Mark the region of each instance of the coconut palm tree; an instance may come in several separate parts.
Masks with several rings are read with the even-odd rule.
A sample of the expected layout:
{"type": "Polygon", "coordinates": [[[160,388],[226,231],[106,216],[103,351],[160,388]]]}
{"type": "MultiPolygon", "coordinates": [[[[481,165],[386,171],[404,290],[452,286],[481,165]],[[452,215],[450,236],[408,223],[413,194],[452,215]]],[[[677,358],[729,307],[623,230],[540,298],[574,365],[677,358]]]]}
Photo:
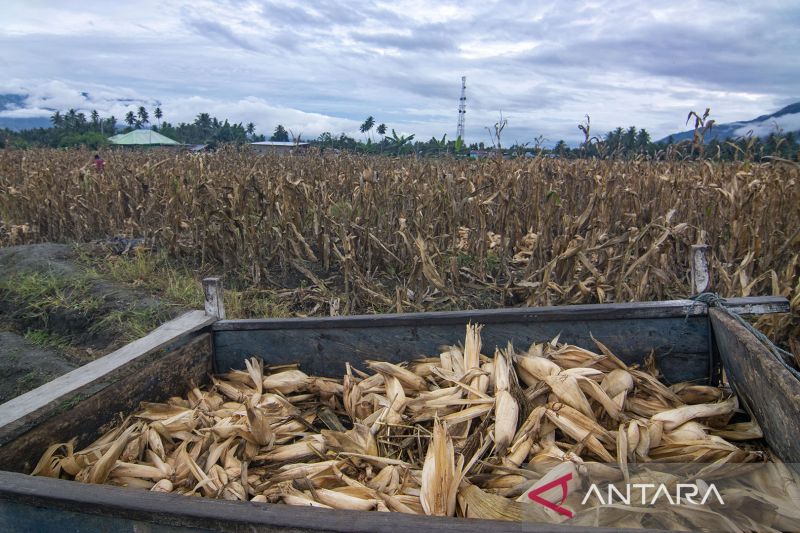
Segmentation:
{"type": "Polygon", "coordinates": [[[145,107],[141,105],[138,109],[137,115],[139,119],[139,122],[141,125],[148,124],[149,120],[149,115],[145,107]]]}
{"type": "Polygon", "coordinates": [[[52,122],[53,126],[57,128],[61,127],[64,123],[64,119],[60,112],[56,111],[52,116],[51,114],[50,121],[52,122]]]}
{"type": "Polygon", "coordinates": [[[209,142],[211,139],[211,132],[213,124],[211,117],[208,113],[199,113],[194,121],[194,125],[200,130],[203,142],[209,142]]]}
{"type": "Polygon", "coordinates": [[[87,123],[87,118],[84,112],[80,112],[75,115],[74,130],[79,133],[83,133],[88,130],[87,123]]]}
{"type": "Polygon", "coordinates": [[[108,118],[104,120],[104,125],[103,129],[109,131],[112,135],[116,133],[117,121],[116,117],[112,115],[108,118]]]}
{"type": "Polygon", "coordinates": [[[160,129],[161,122],[160,121],[163,116],[162,110],[161,110],[160,106],[157,106],[154,111],[154,115],[158,122],[158,125],[160,129]]]}
{"type": "Polygon", "coordinates": [[[256,127],[254,123],[253,122],[249,122],[246,126],[245,130],[248,136],[252,137],[254,134],[256,127]]]}
{"type": "Polygon", "coordinates": [[[67,131],[71,131],[75,130],[77,121],[77,112],[74,108],[70,108],[67,112],[64,117],[64,126],[67,131]]]}
{"type": "Polygon", "coordinates": [[[372,129],[375,124],[375,121],[373,117],[369,116],[360,127],[360,131],[365,134],[365,139],[367,134],[371,129],[372,129]]]}
{"type": "Polygon", "coordinates": [[[133,128],[134,126],[137,122],[136,116],[133,111],[129,111],[126,115],[124,120],[125,124],[126,122],[130,128],[133,128]]]}
{"type": "Polygon", "coordinates": [[[383,146],[385,143],[386,137],[387,127],[385,123],[381,123],[376,129],[377,133],[382,136],[381,144],[380,149],[381,147],[381,152],[382,154],[383,146]]]}
{"type": "Polygon", "coordinates": [[[272,136],[271,135],[270,141],[287,142],[289,141],[289,134],[287,130],[283,126],[279,124],[275,129],[272,136]]]}

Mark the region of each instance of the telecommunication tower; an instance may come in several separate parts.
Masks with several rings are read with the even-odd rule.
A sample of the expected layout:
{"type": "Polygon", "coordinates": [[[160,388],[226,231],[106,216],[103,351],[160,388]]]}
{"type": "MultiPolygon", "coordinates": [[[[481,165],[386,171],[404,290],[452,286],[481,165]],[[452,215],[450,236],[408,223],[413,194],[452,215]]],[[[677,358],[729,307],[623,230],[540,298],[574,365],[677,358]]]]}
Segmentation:
{"type": "Polygon", "coordinates": [[[466,100],[465,90],[466,92],[466,77],[462,75],[462,83],[461,94],[459,102],[458,116],[457,137],[462,139],[462,141],[464,140],[465,130],[464,132],[465,126],[466,100]]]}

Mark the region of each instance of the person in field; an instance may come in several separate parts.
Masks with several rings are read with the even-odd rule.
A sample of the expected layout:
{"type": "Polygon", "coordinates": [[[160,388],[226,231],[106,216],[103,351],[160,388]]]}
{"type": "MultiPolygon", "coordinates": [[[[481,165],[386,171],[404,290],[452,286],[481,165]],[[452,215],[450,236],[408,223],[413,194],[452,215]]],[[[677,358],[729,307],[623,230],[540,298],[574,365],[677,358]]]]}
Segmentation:
{"type": "Polygon", "coordinates": [[[96,171],[100,173],[104,172],[105,161],[101,158],[99,154],[95,154],[94,159],[94,163],[96,171]]]}

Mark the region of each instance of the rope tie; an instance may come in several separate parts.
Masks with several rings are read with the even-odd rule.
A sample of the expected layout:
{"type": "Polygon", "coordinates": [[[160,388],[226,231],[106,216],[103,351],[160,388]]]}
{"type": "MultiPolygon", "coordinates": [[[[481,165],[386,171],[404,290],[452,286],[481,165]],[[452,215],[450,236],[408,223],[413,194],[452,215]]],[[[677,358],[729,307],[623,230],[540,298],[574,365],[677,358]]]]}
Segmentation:
{"type": "Polygon", "coordinates": [[[727,301],[716,293],[709,292],[705,292],[688,298],[691,300],[703,303],[710,307],[714,307],[725,313],[739,323],[759,340],[773,356],[778,361],[794,375],[798,379],[800,379],[800,373],[791,364],[793,357],[788,351],[782,349],[774,344],[769,338],[739,315],[733,312],[723,305],[727,301]]]}

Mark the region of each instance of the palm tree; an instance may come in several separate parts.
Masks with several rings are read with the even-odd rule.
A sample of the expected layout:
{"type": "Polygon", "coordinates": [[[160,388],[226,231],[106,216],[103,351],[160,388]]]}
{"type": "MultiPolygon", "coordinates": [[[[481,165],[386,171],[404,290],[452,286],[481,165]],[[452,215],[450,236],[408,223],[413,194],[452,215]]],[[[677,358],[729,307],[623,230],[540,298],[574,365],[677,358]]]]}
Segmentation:
{"type": "Polygon", "coordinates": [[[636,142],[637,130],[635,126],[630,126],[623,135],[623,145],[626,155],[630,155],[635,151],[636,147],[636,142]]]}
{"type": "Polygon", "coordinates": [[[287,130],[282,125],[278,125],[274,131],[273,135],[271,136],[270,141],[274,141],[287,142],[289,141],[289,135],[287,130]]]}
{"type": "Polygon", "coordinates": [[[154,111],[154,115],[158,122],[158,123],[159,128],[161,124],[160,120],[163,116],[162,110],[161,110],[160,106],[157,106],[154,111]]]}
{"type": "Polygon", "coordinates": [[[553,152],[556,154],[560,157],[564,157],[565,154],[568,147],[567,146],[564,140],[559,140],[556,144],[553,149],[553,152]]]}
{"type": "Polygon", "coordinates": [[[372,129],[375,124],[375,119],[371,116],[369,116],[360,127],[360,131],[365,134],[365,138],[366,138],[366,134],[372,129]]]}
{"type": "Polygon", "coordinates": [[[381,123],[376,129],[377,133],[382,136],[381,147],[381,154],[382,152],[384,143],[387,129],[387,127],[385,123],[381,123]]]}
{"type": "Polygon", "coordinates": [[[148,124],[149,115],[145,107],[144,106],[140,106],[137,113],[139,120],[140,124],[145,125],[143,124],[148,124]]]}
{"type": "Polygon", "coordinates": [[[642,128],[638,132],[636,140],[637,149],[642,152],[646,152],[649,147],[651,142],[651,138],[649,133],[646,129],[642,128]]]}
{"type": "Polygon", "coordinates": [[[247,135],[251,137],[252,137],[255,131],[256,127],[254,123],[253,122],[249,122],[246,126],[245,130],[247,135]]]}
{"type": "Polygon", "coordinates": [[[58,128],[62,126],[64,124],[64,120],[63,117],[59,111],[57,111],[52,115],[51,115],[50,119],[54,127],[58,128]]]}
{"type": "Polygon", "coordinates": [[[207,142],[210,140],[210,136],[212,125],[212,121],[211,116],[207,113],[199,113],[194,122],[195,126],[200,129],[201,134],[203,142],[207,142]]]}
{"type": "Polygon", "coordinates": [[[441,140],[437,139],[434,135],[431,139],[428,144],[430,145],[433,151],[440,153],[444,150],[446,153],[447,147],[446,134],[444,134],[441,140]]]}
{"type": "Polygon", "coordinates": [[[69,131],[73,131],[75,129],[77,120],[77,111],[73,108],[69,109],[64,118],[65,129],[69,131]]]}
{"type": "Polygon", "coordinates": [[[96,128],[99,127],[100,121],[99,116],[99,112],[98,114],[97,110],[92,110],[90,115],[91,119],[92,126],[96,128]]]}
{"type": "Polygon", "coordinates": [[[78,132],[84,132],[86,129],[87,121],[86,116],[82,111],[76,115],[76,128],[78,132]]]}
{"type": "Polygon", "coordinates": [[[133,128],[137,121],[136,116],[133,111],[129,111],[126,115],[124,120],[128,125],[131,128],[133,128]]]}

